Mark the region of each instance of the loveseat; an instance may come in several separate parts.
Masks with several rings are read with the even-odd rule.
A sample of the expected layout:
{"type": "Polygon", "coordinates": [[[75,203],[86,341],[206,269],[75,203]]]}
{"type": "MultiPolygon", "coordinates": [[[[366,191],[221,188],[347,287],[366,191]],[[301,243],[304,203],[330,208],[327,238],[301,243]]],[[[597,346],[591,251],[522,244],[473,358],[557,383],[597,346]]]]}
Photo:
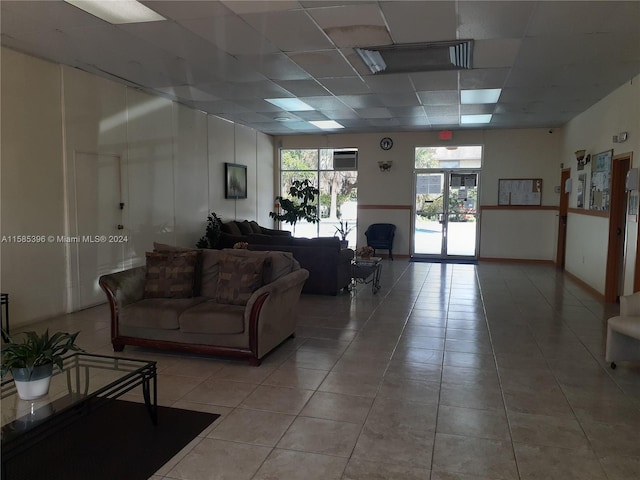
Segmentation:
{"type": "Polygon", "coordinates": [[[247,242],[250,235],[261,235],[269,238],[273,236],[284,237],[291,237],[291,232],[282,230],[271,229],[260,226],[257,222],[244,220],[245,221],[229,221],[221,223],[221,235],[217,247],[221,249],[226,248],[233,248],[233,245],[239,242],[247,242]]]}
{"type": "Polygon", "coordinates": [[[348,287],[351,281],[350,268],[351,261],[354,256],[353,250],[346,248],[341,248],[340,240],[336,237],[303,238],[276,236],[271,237],[256,235],[250,235],[247,240],[249,250],[256,251],[266,251],[275,250],[292,253],[294,258],[300,263],[301,267],[309,271],[309,277],[303,288],[303,293],[337,295],[340,290],[348,287]]]}
{"type": "Polygon", "coordinates": [[[156,244],[155,251],[146,253],[147,265],[99,277],[99,284],[106,293],[111,310],[111,339],[114,351],[122,351],[125,345],[130,345],[247,358],[252,365],[259,365],[263,357],[285,340],[294,335],[297,323],[296,312],[301,291],[309,272],[301,267],[289,252],[253,252],[245,250],[187,250],[156,244]]]}

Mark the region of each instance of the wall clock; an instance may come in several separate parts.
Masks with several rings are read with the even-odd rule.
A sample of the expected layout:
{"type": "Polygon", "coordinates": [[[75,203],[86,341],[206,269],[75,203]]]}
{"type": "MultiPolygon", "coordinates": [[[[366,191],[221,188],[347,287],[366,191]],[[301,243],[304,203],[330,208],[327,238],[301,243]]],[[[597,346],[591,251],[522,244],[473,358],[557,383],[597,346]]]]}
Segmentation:
{"type": "Polygon", "coordinates": [[[381,139],[380,143],[380,147],[384,150],[389,150],[392,148],[393,144],[393,143],[392,139],[388,137],[385,137],[381,139]]]}

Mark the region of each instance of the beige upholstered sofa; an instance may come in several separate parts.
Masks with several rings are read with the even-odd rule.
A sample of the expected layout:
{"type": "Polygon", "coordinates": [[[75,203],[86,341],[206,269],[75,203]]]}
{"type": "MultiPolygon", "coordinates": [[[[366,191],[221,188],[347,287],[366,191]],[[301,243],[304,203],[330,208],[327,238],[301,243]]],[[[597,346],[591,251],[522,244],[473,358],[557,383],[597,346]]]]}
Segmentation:
{"type": "Polygon", "coordinates": [[[130,345],[247,358],[252,365],[259,365],[263,357],[285,340],[294,335],[297,323],[296,310],[302,288],[308,276],[308,271],[300,268],[299,263],[287,252],[253,252],[245,250],[185,250],[156,244],[156,251],[147,254],[147,265],[103,276],[98,281],[107,296],[111,310],[111,338],[114,351],[122,351],[125,345],[130,345]]]}

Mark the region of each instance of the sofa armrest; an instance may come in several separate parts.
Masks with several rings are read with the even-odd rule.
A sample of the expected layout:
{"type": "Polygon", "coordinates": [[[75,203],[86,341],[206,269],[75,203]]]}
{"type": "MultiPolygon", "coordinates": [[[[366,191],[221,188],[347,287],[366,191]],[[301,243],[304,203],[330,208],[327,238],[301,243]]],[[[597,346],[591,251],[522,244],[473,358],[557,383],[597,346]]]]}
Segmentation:
{"type": "Polygon", "coordinates": [[[640,291],[633,294],[620,297],[620,316],[640,316],[640,291]]]}
{"type": "Polygon", "coordinates": [[[127,305],[138,301],[144,299],[144,288],[146,277],[146,266],[142,266],[126,270],[120,272],[104,275],[99,278],[99,284],[105,293],[107,297],[111,313],[111,331],[112,339],[116,338],[118,334],[118,327],[119,313],[122,308],[127,305]]]}
{"type": "Polygon", "coordinates": [[[256,357],[261,358],[287,338],[295,333],[297,322],[297,306],[303,286],[309,275],[307,269],[299,269],[281,277],[271,283],[264,285],[253,293],[247,304],[245,311],[245,327],[249,332],[250,347],[256,357]]]}
{"type": "Polygon", "coordinates": [[[262,234],[276,236],[286,236],[291,237],[292,235],[293,234],[289,231],[283,230],[270,229],[265,227],[260,226],[261,230],[262,230],[262,234]]]}

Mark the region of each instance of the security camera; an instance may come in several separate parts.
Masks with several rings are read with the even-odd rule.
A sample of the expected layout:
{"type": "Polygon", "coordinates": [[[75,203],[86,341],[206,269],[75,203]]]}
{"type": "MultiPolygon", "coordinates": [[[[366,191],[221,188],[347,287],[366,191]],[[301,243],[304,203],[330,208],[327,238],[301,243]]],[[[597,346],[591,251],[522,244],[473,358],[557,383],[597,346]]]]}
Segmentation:
{"type": "Polygon", "coordinates": [[[554,132],[554,130],[553,129],[549,129],[548,132],[549,134],[553,134],[554,132]]]}

